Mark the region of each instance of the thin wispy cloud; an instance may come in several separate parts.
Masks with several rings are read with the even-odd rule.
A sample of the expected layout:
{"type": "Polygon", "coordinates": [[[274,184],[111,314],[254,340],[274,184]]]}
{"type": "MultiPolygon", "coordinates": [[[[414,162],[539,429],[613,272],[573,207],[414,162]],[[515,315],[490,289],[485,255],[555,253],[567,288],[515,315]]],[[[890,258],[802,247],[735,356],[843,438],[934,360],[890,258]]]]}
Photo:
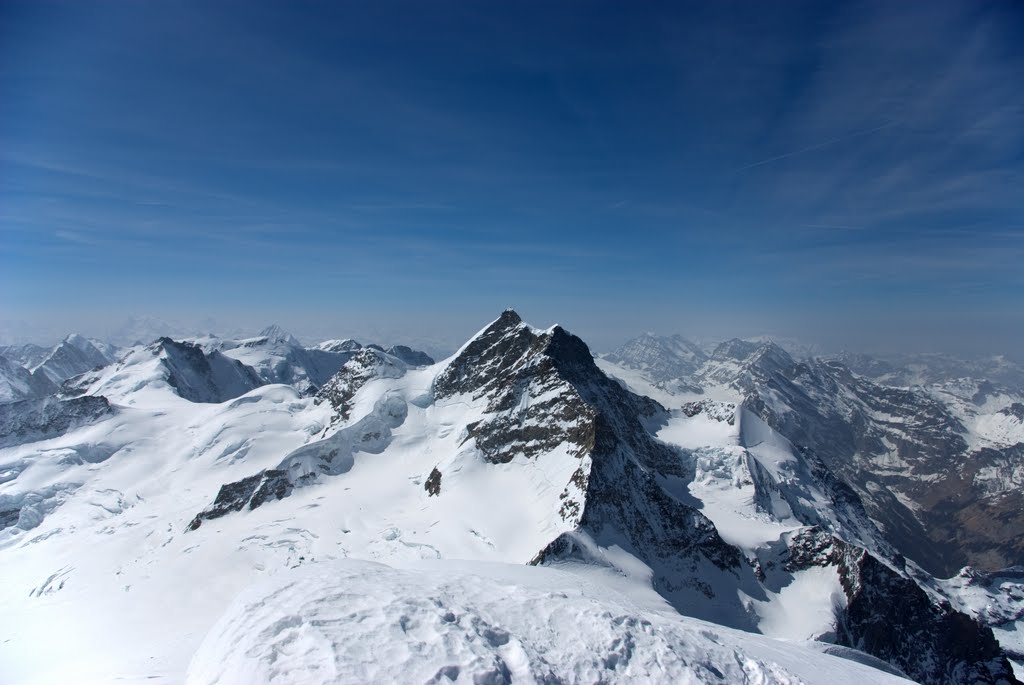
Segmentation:
{"type": "MultiPolygon", "coordinates": [[[[940,318],[953,304],[1003,312],[1006,323],[991,335],[1024,334],[1017,247],[1024,233],[1024,9],[1017,3],[964,1],[748,4],[686,2],[664,7],[589,2],[586,13],[568,4],[424,6],[420,3],[295,6],[277,3],[142,5],[103,1],[65,7],[61,22],[37,3],[2,4],[0,92],[0,289],[11,320],[56,319],[70,308],[170,308],[260,312],[260,323],[295,312],[341,312],[355,324],[390,310],[475,331],[481,317],[510,304],[575,328],[601,347],[636,328],[693,331],[700,318],[752,327],[862,307],[940,318]]],[[[965,335],[950,326],[950,342],[965,335]]]]}
{"type": "Polygon", "coordinates": [[[800,149],[778,155],[740,167],[737,171],[743,171],[779,161],[834,145],[838,143],[850,140],[886,129],[896,124],[896,122],[887,122],[887,123],[868,129],[853,132],[847,135],[841,136],[825,141],[804,147],[800,149]]]}

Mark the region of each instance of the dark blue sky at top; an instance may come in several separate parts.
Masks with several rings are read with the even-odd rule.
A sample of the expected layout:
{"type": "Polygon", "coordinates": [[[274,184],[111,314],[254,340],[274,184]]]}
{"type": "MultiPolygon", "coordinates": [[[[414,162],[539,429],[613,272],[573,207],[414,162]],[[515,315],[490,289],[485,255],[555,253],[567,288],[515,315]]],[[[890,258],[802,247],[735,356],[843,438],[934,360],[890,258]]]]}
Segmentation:
{"type": "Polygon", "coordinates": [[[783,334],[845,347],[1016,352],[1024,329],[1024,3],[841,3],[357,2],[348,3],[166,2],[0,2],[0,7],[0,322],[7,337],[40,337],[71,329],[98,332],[131,314],[254,329],[275,320],[302,336],[391,334],[459,341],[511,304],[537,326],[560,322],[603,349],[641,330],[699,335],[783,334]]]}

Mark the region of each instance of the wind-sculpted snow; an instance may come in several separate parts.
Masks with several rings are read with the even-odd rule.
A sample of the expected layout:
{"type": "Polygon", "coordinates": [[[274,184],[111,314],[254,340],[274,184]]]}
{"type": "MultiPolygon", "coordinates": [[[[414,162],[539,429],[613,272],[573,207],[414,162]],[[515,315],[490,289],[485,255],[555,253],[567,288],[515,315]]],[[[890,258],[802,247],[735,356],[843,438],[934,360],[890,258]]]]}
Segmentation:
{"type": "Polygon", "coordinates": [[[12,494],[0,494],[0,549],[17,542],[22,534],[39,526],[45,517],[62,503],[77,488],[77,484],[63,483],[47,486],[37,490],[12,494]]]}
{"type": "Polygon", "coordinates": [[[186,681],[189,685],[221,685],[282,682],[318,685],[361,682],[575,684],[653,682],[782,685],[852,685],[908,682],[852,661],[711,626],[656,610],[576,575],[554,570],[465,563],[437,563],[401,570],[379,564],[349,561],[314,565],[287,572],[240,595],[207,636],[192,661],[186,681]]]}

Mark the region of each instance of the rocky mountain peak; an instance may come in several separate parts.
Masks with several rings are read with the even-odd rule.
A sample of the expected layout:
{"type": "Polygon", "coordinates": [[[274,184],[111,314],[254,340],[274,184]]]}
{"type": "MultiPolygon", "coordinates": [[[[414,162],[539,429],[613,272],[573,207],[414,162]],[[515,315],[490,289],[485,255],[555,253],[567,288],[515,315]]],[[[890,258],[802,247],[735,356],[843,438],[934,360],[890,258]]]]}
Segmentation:
{"type": "Polygon", "coordinates": [[[712,358],[717,360],[728,359],[736,361],[745,361],[759,349],[760,343],[734,338],[723,342],[716,346],[712,354],[712,358]]]}
{"type": "Polygon", "coordinates": [[[458,355],[434,381],[434,393],[441,398],[467,392],[479,396],[502,384],[504,374],[515,372],[526,364],[533,355],[543,348],[543,340],[510,308],[466,344],[458,355]]]}
{"type": "Polygon", "coordinates": [[[259,333],[258,338],[265,338],[268,342],[278,343],[284,343],[296,346],[301,346],[301,343],[291,334],[277,324],[271,324],[265,328],[259,333]]]}
{"type": "Polygon", "coordinates": [[[325,383],[317,393],[315,399],[316,403],[328,402],[336,411],[336,420],[346,421],[350,417],[352,399],[361,387],[374,378],[399,378],[406,373],[406,363],[373,346],[367,346],[356,351],[334,376],[325,383]]]}
{"type": "Polygon", "coordinates": [[[505,322],[506,325],[516,325],[522,323],[522,319],[516,311],[511,307],[509,307],[504,310],[499,318],[496,322],[505,322]]]}
{"type": "Polygon", "coordinates": [[[324,341],[318,344],[316,349],[328,352],[353,352],[363,347],[360,343],[352,339],[337,339],[324,341]]]}

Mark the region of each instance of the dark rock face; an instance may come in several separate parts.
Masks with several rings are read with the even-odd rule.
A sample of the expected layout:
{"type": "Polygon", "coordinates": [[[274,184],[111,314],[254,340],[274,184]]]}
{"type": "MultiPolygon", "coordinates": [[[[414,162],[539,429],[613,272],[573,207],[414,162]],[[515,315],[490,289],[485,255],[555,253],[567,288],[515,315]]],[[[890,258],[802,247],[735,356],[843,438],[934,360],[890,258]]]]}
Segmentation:
{"type": "Polygon", "coordinates": [[[581,462],[562,492],[559,516],[575,530],[559,536],[537,554],[532,563],[548,563],[576,557],[594,561],[591,545],[618,546],[634,554],[655,571],[655,587],[672,601],[686,604],[687,613],[712,617],[716,603],[730,604],[738,616],[743,614],[735,593],[737,582],[754,582],[752,571],[736,549],[723,542],[710,520],[672,494],[668,479],[685,476],[680,453],[653,438],[646,424],[656,424],[668,415],[655,401],[634,395],[601,372],[584,342],[559,327],[539,332],[524,324],[510,309],[464,348],[463,352],[434,380],[434,395],[439,398],[463,395],[488,400],[485,418],[469,427],[467,439],[473,439],[487,461],[504,464],[516,458],[536,459],[562,444],[581,462]]]}
{"type": "Polygon", "coordinates": [[[872,519],[880,523],[888,542],[935,575],[950,576],[966,563],[994,569],[1023,562],[1020,541],[1024,533],[1024,507],[1011,508],[1020,491],[995,481],[982,482],[982,474],[1008,472],[1013,455],[982,451],[972,453],[962,435],[967,430],[943,404],[919,390],[882,386],[855,374],[837,360],[798,362],[774,344],[731,341],[718,346],[710,362],[697,374],[700,383],[727,383],[744,395],[743,406],[796,445],[810,449],[832,473],[859,495],[872,519]]]}
{"type": "MultiPolygon", "coordinates": [[[[570,384],[559,374],[551,349],[556,337],[567,335],[563,332],[538,334],[524,324],[515,312],[509,310],[470,344],[434,381],[434,397],[443,398],[462,394],[488,398],[487,417],[467,427],[468,437],[474,439],[487,460],[496,463],[507,463],[517,455],[532,457],[549,451],[566,442],[576,456],[581,456],[593,446],[594,414],[570,384]],[[546,398],[538,402],[528,400],[538,396],[546,398]]],[[[597,370],[586,350],[587,361],[597,370]]]]}
{"type": "Polygon", "coordinates": [[[1020,403],[1014,403],[1000,411],[1005,415],[1015,417],[1019,422],[1024,422],[1024,404],[1020,403]]]}
{"type": "Polygon", "coordinates": [[[18,523],[20,516],[20,509],[9,509],[0,511],[0,530],[16,525],[18,523]]]}
{"type": "Polygon", "coordinates": [[[282,499],[291,493],[292,486],[285,472],[274,469],[268,469],[246,478],[221,486],[213,504],[194,518],[188,526],[188,530],[197,530],[204,520],[212,520],[233,512],[240,511],[244,508],[255,509],[268,501],[282,499]]]}
{"type": "Polygon", "coordinates": [[[426,481],[424,487],[429,496],[437,496],[440,494],[442,473],[436,468],[433,468],[426,481]]]}
{"type": "Polygon", "coordinates": [[[0,447],[56,437],[78,427],[83,426],[113,414],[114,410],[103,396],[86,396],[70,399],[62,399],[52,396],[40,399],[34,399],[0,405],[0,447]]]}
{"type": "MultiPolygon", "coordinates": [[[[981,589],[988,595],[989,600],[984,607],[977,608],[977,618],[985,625],[1003,630],[1014,631],[1016,627],[1024,618],[1024,567],[1014,567],[994,572],[983,572],[966,566],[948,585],[981,589]]],[[[1003,645],[1006,656],[1019,664],[1024,662],[1024,651],[1017,648],[1008,649],[1003,645]]],[[[959,604],[961,600],[955,591],[948,595],[950,588],[939,583],[937,589],[955,604],[959,604]]]]}
{"type": "Polygon", "coordinates": [[[861,548],[846,543],[819,529],[811,528],[800,531],[791,537],[784,555],[783,565],[787,571],[798,571],[817,566],[832,566],[837,569],[848,604],[837,615],[837,643],[862,650],[895,665],[917,681],[926,685],[1016,683],[1012,670],[991,630],[974,619],[951,608],[948,604],[935,602],[912,580],[886,565],[861,548]]]}
{"type": "MultiPolygon", "coordinates": [[[[527,326],[510,309],[471,342],[433,381],[433,397],[475,400],[484,406],[483,418],[464,429],[483,459],[493,463],[567,457],[579,463],[559,497],[560,535],[538,551],[531,564],[578,560],[619,568],[609,550],[618,548],[636,557],[651,570],[653,587],[683,613],[755,631],[758,619],[739,596],[765,600],[772,583],[810,566],[835,566],[848,601],[837,613],[836,641],[887,661],[928,685],[965,685],[969,683],[1017,683],[990,630],[934,599],[905,574],[902,559],[894,554],[886,562],[818,527],[802,530],[752,562],[721,538],[712,522],[689,503],[685,486],[691,474],[681,452],[654,438],[652,432],[668,415],[655,401],[634,395],[600,372],[584,342],[559,327],[540,332],[527,326]]],[[[351,467],[353,450],[382,453],[390,440],[390,430],[404,422],[407,406],[401,396],[383,397],[372,413],[326,439],[297,448],[274,469],[222,486],[211,506],[193,519],[190,530],[208,520],[286,496],[306,479],[342,474],[351,467]]],[[[857,489],[849,485],[818,452],[806,446],[798,451],[807,479],[826,494],[847,519],[827,522],[854,530],[870,523],[857,489]]],[[[359,388],[383,374],[404,372],[404,364],[380,350],[363,348],[320,399],[347,413],[359,388]]],[[[774,349],[760,347],[754,351],[772,370],[779,391],[812,404],[817,399],[790,380],[788,374],[801,374],[806,365],[789,364],[774,349]]],[[[442,473],[435,466],[423,484],[428,497],[440,496],[442,473]]],[[[801,520],[815,520],[816,512],[801,510],[802,491],[795,487],[790,507],[801,520]]],[[[723,408],[716,403],[703,403],[690,409],[711,416],[723,408]]],[[[767,401],[765,415],[784,425],[767,401]]],[[[733,346],[721,353],[740,354],[733,346]]]]}
{"type": "Polygon", "coordinates": [[[691,418],[698,415],[702,414],[713,420],[727,423],[729,425],[734,425],[736,406],[731,403],[718,402],[711,400],[702,400],[698,401],[685,403],[681,406],[681,410],[684,415],[691,418]]]}

